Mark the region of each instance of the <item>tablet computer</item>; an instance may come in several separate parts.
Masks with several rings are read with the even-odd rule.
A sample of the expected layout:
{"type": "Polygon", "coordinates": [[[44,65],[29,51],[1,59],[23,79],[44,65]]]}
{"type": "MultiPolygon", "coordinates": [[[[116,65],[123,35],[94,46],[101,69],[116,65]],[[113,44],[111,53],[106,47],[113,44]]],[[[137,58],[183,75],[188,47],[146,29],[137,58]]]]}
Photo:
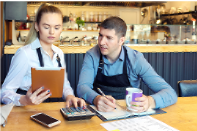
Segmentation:
{"type": "Polygon", "coordinates": [[[63,92],[64,78],[65,69],[61,67],[48,68],[44,67],[40,67],[36,68],[31,68],[32,84],[32,92],[33,92],[39,88],[42,87],[44,87],[45,90],[51,90],[49,91],[53,94],[49,97],[52,98],[61,98],[63,96],[63,92]]]}

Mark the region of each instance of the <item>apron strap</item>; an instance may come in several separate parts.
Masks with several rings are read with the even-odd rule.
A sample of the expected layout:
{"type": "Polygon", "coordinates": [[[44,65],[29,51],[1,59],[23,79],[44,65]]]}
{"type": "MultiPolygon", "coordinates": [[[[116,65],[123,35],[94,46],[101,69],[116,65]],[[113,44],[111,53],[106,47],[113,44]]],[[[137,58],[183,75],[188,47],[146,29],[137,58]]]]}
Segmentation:
{"type": "Polygon", "coordinates": [[[58,54],[57,55],[56,59],[58,63],[58,67],[62,67],[60,60],[60,58],[58,54]]]}
{"type": "Polygon", "coordinates": [[[127,51],[125,47],[123,46],[125,56],[124,57],[123,72],[123,74],[127,74],[127,68],[126,63],[127,51]]]}
{"type": "MultiPolygon", "coordinates": [[[[123,69],[123,74],[127,74],[127,68],[126,63],[127,51],[125,47],[123,46],[125,56],[124,54],[124,58],[123,69]]],[[[103,56],[101,52],[100,55],[100,59],[97,73],[100,72],[102,72],[102,70],[104,66],[104,62],[102,56],[103,56]]]]}
{"type": "Polygon", "coordinates": [[[35,49],[37,50],[37,54],[39,59],[40,65],[42,67],[44,67],[43,58],[41,53],[40,48],[35,49]]]}
{"type": "MultiPolygon", "coordinates": [[[[44,67],[43,58],[41,53],[40,48],[35,49],[37,50],[37,54],[39,59],[40,65],[42,67],[44,67]]],[[[57,55],[56,59],[58,63],[58,67],[62,67],[60,60],[60,58],[58,54],[57,55]]]]}

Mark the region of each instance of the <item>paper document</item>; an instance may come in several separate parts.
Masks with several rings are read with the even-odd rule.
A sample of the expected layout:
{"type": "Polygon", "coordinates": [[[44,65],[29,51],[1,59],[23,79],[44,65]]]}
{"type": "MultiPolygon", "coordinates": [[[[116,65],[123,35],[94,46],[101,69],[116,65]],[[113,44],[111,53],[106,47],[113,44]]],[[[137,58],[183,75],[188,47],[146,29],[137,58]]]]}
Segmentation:
{"type": "Polygon", "coordinates": [[[130,116],[131,114],[128,112],[122,109],[121,107],[117,106],[115,110],[114,108],[114,111],[110,112],[102,112],[98,111],[96,107],[92,105],[90,105],[91,107],[101,115],[107,119],[108,120],[121,118],[125,118],[130,116]]]}
{"type": "Polygon", "coordinates": [[[111,131],[180,131],[176,129],[156,119],[149,116],[144,116],[142,117],[132,118],[121,120],[106,123],[102,123],[101,126],[103,126],[106,130],[111,131]]]}
{"type": "Polygon", "coordinates": [[[98,113],[104,118],[107,120],[114,120],[118,119],[125,118],[133,116],[134,116],[138,115],[136,116],[147,115],[156,113],[156,111],[151,109],[147,110],[146,112],[138,113],[131,112],[124,109],[122,108],[124,107],[117,106],[116,109],[115,109],[111,112],[102,112],[98,111],[96,107],[94,105],[90,105],[90,107],[96,111],[98,113]]]}

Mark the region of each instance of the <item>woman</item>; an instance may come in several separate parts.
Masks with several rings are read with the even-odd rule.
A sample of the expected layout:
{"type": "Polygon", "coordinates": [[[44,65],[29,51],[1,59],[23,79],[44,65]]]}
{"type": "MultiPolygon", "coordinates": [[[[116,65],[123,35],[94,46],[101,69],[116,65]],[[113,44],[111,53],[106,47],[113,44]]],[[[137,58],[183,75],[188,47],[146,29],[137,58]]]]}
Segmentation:
{"type": "MultiPolygon", "coordinates": [[[[32,26],[25,42],[26,46],[19,48],[13,57],[12,60],[9,71],[4,82],[2,86],[1,93],[1,101],[6,104],[13,102],[16,106],[35,105],[42,103],[45,100],[51,96],[50,90],[44,90],[44,87],[41,87],[34,92],[31,91],[31,67],[61,67],[61,66],[65,68],[64,55],[61,49],[60,49],[52,44],[59,39],[62,30],[63,20],[63,16],[61,11],[57,7],[47,4],[42,4],[39,8],[36,15],[35,21],[32,26]],[[17,91],[26,95],[21,95],[17,93],[17,91]],[[56,60],[56,57],[61,60],[56,60]],[[44,58],[41,61],[40,58],[44,58]]],[[[66,70],[65,72],[65,76],[63,92],[63,96],[66,100],[66,108],[73,104],[76,108],[79,103],[80,107],[85,106],[85,100],[75,97],[72,89],[67,78],[66,70]]]]}

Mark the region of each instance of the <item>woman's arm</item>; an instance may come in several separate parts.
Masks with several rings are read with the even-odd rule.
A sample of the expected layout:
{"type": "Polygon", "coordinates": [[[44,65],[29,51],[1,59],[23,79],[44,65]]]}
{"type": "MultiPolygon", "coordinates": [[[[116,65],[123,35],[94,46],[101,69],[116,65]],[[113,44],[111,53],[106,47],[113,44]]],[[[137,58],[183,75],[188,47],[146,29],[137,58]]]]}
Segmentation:
{"type": "Polygon", "coordinates": [[[25,51],[20,48],[17,51],[13,57],[11,61],[11,62],[10,66],[9,71],[2,86],[1,93],[1,101],[6,104],[13,103],[18,106],[21,106],[21,102],[20,104],[19,100],[21,96],[21,95],[16,93],[17,90],[21,85],[23,79],[26,74],[29,67],[28,63],[28,59],[26,54],[25,51]]]}

